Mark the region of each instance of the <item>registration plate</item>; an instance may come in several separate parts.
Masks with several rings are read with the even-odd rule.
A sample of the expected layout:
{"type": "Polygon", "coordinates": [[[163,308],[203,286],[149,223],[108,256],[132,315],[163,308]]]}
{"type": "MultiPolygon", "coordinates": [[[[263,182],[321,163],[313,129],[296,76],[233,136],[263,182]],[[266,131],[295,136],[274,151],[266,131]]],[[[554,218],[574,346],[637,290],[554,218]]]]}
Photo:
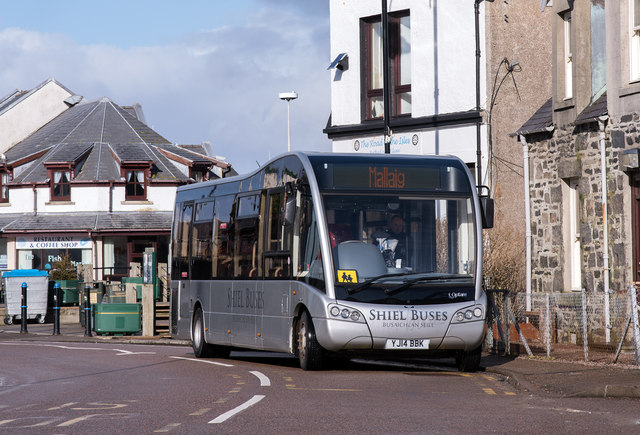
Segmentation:
{"type": "Polygon", "coordinates": [[[387,339],[385,346],[385,349],[429,349],[429,339],[387,339]]]}

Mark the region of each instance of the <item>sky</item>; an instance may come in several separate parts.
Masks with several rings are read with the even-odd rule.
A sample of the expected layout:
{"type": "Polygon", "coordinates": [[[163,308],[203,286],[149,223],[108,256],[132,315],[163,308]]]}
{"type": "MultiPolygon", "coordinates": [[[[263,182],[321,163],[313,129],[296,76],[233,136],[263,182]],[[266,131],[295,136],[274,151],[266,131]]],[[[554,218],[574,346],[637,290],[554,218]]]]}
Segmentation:
{"type": "Polygon", "coordinates": [[[29,90],[52,77],[74,93],[91,101],[105,96],[122,106],[140,103],[149,126],[173,143],[188,144],[211,142],[215,154],[226,158],[239,173],[246,173],[287,150],[287,103],[277,98],[280,92],[297,91],[298,99],[290,102],[291,150],[331,151],[331,143],[323,132],[330,114],[330,93],[329,2],[324,0],[60,0],[0,0],[0,98],[16,90],[29,90]]]}

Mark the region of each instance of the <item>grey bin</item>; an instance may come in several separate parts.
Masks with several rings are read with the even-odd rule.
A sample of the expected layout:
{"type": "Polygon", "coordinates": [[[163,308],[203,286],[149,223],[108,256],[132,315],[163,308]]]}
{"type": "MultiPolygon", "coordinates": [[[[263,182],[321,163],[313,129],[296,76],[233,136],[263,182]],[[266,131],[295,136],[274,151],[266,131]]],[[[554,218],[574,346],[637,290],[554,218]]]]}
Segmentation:
{"type": "Polygon", "coordinates": [[[33,269],[22,269],[8,271],[3,273],[6,305],[6,315],[4,319],[5,324],[11,324],[17,319],[21,319],[22,315],[21,309],[22,305],[22,284],[27,283],[27,319],[37,319],[40,323],[44,323],[47,311],[49,276],[47,272],[33,269]]]}

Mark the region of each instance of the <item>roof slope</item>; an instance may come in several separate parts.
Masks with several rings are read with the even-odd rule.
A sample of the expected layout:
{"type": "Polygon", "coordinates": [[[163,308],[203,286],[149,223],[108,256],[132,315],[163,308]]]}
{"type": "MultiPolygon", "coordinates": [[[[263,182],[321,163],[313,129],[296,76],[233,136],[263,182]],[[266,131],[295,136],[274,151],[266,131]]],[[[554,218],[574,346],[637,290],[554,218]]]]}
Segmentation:
{"type": "Polygon", "coordinates": [[[516,132],[515,135],[524,135],[548,132],[553,125],[553,121],[552,98],[549,98],[516,132]]]}
{"type": "Polygon", "coordinates": [[[602,95],[585,108],[576,118],[575,124],[582,124],[596,121],[600,117],[608,114],[607,99],[607,94],[605,91],[602,95]]]}
{"type": "Polygon", "coordinates": [[[0,231],[7,233],[12,232],[20,233],[25,231],[44,232],[77,231],[85,232],[89,231],[102,232],[129,230],[164,231],[171,229],[172,211],[145,211],[143,212],[129,212],[107,213],[102,212],[74,213],[24,214],[0,215],[0,231]]]}
{"type": "MultiPolygon", "coordinates": [[[[151,162],[153,179],[185,182],[189,179],[162,153],[158,151],[158,146],[176,153],[183,151],[135,117],[132,112],[117,105],[107,98],[94,101],[79,104],[67,110],[27,138],[10,149],[6,153],[7,164],[18,166],[25,160],[35,160],[27,169],[22,171],[14,177],[14,183],[43,182],[48,178],[46,163],[73,163],[76,168],[75,180],[96,181],[119,180],[121,176],[119,170],[119,163],[123,161],[138,161],[151,162]]],[[[194,160],[199,160],[205,156],[194,155],[194,160]]]]}

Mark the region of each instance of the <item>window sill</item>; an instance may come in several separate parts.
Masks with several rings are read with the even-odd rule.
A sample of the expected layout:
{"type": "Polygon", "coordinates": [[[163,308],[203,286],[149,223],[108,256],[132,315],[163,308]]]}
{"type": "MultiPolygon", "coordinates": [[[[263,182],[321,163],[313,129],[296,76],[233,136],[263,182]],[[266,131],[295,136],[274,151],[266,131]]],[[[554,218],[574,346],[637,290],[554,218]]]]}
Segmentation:
{"type": "Polygon", "coordinates": [[[557,111],[562,110],[573,108],[575,104],[573,98],[568,98],[570,99],[565,99],[554,104],[554,105],[553,109],[557,111]]]}
{"type": "Polygon", "coordinates": [[[0,201],[0,207],[11,207],[11,203],[7,201],[0,201]]]}
{"type": "Polygon", "coordinates": [[[636,81],[629,83],[629,86],[621,87],[619,90],[619,97],[623,97],[633,95],[640,93],[640,82],[636,81]]]}
{"type": "Polygon", "coordinates": [[[152,201],[144,200],[126,200],[121,202],[121,205],[152,205],[153,203],[152,201]]]}
{"type": "Polygon", "coordinates": [[[50,205],[75,205],[75,202],[66,200],[61,200],[59,201],[50,201],[45,203],[45,205],[49,206],[50,205]]]}

